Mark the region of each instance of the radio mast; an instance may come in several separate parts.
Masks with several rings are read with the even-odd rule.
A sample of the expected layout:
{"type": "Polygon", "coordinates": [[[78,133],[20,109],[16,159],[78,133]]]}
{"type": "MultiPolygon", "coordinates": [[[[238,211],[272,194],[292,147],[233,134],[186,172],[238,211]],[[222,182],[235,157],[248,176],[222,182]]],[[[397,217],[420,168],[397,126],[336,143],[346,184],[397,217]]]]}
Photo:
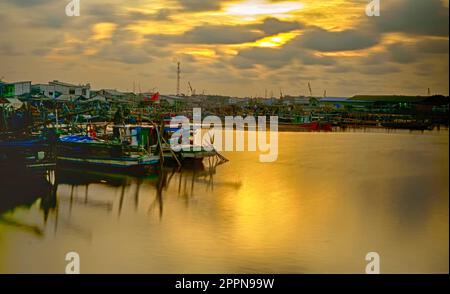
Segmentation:
{"type": "Polygon", "coordinates": [[[177,62],[177,94],[175,95],[180,96],[180,83],[181,73],[180,66],[180,62],[177,62]]]}

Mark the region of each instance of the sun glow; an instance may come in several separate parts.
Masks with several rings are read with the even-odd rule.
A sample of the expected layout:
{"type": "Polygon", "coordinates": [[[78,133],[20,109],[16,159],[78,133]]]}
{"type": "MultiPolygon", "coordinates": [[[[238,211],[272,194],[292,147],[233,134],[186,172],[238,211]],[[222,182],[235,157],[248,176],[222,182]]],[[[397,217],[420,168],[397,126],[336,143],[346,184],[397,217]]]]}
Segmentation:
{"type": "Polygon", "coordinates": [[[216,52],[213,50],[205,48],[195,48],[191,49],[184,49],[180,52],[178,53],[182,53],[190,55],[196,57],[211,58],[216,57],[216,52]]]}
{"type": "Polygon", "coordinates": [[[106,23],[98,23],[93,26],[92,31],[93,37],[92,35],[92,40],[96,41],[100,41],[109,39],[117,28],[117,24],[113,23],[108,23],[104,22],[106,23]]]}
{"type": "Polygon", "coordinates": [[[291,31],[293,32],[281,33],[276,35],[263,38],[253,43],[252,42],[252,46],[259,47],[279,47],[285,44],[289,41],[296,37],[299,33],[299,31],[291,31]]]}
{"type": "Polygon", "coordinates": [[[302,3],[289,1],[284,2],[272,3],[266,0],[248,0],[241,3],[231,4],[225,8],[226,13],[231,15],[252,17],[256,16],[273,15],[280,15],[289,13],[301,9],[305,6],[302,3]]]}

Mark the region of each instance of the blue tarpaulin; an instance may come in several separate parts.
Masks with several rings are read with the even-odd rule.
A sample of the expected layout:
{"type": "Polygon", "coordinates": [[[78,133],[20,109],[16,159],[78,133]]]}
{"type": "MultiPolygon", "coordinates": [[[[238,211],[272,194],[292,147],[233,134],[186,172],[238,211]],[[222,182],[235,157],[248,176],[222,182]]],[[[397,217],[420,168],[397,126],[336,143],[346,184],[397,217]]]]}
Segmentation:
{"type": "Polygon", "coordinates": [[[59,139],[63,142],[76,142],[87,143],[92,142],[95,140],[87,136],[78,135],[74,135],[72,136],[66,136],[59,139]]]}

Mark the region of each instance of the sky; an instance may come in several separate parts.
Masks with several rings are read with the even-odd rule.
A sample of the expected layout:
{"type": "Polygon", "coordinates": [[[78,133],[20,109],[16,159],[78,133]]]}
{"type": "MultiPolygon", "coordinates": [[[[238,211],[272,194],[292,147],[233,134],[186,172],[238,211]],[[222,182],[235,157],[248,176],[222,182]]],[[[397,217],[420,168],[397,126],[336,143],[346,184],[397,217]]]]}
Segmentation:
{"type": "Polygon", "coordinates": [[[200,93],[248,97],[272,95],[309,95],[308,82],[312,87],[313,96],[323,96],[325,89],[328,96],[350,96],[361,94],[426,95],[429,87],[433,94],[449,94],[449,0],[380,0],[380,16],[368,17],[365,11],[370,0],[302,0],[298,1],[266,0],[80,0],[80,16],[68,17],[64,9],[71,0],[0,0],[0,78],[7,81],[31,80],[34,84],[57,80],[79,84],[90,83],[93,89],[107,88],[128,91],[159,91],[167,95],[176,92],[176,63],[181,62],[181,93],[190,94],[188,82],[200,93]]]}

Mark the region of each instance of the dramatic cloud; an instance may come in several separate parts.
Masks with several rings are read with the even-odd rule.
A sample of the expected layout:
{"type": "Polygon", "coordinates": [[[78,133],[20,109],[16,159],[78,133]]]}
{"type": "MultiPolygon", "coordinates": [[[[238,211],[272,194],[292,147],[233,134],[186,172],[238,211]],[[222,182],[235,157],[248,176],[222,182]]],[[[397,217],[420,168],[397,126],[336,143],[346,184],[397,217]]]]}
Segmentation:
{"type": "Polygon", "coordinates": [[[387,47],[387,51],[389,52],[390,56],[390,60],[394,62],[399,63],[405,64],[412,63],[416,61],[416,56],[413,50],[415,50],[410,46],[404,45],[400,43],[395,43],[397,44],[392,44],[387,47]]]}
{"type": "Polygon", "coordinates": [[[356,50],[369,48],[379,43],[379,35],[373,32],[356,29],[335,32],[333,31],[328,31],[321,28],[314,28],[305,32],[305,33],[300,40],[300,45],[306,48],[314,50],[326,52],[356,50]]]}
{"type": "Polygon", "coordinates": [[[208,1],[202,0],[177,0],[184,9],[190,11],[206,11],[219,10],[222,1],[218,0],[206,0],[208,1]]]}
{"type": "Polygon", "coordinates": [[[274,69],[283,67],[291,64],[295,62],[299,62],[305,65],[332,65],[335,63],[335,59],[331,57],[314,54],[314,52],[310,50],[306,50],[298,45],[298,40],[295,39],[281,48],[249,48],[241,50],[237,56],[233,59],[232,63],[236,66],[242,68],[250,68],[258,65],[262,65],[274,69]]]}
{"type": "Polygon", "coordinates": [[[449,8],[444,6],[443,1],[439,0],[386,0],[382,2],[382,11],[381,16],[374,19],[382,32],[400,32],[417,35],[449,36],[449,8]]]}
{"type": "Polygon", "coordinates": [[[416,47],[418,51],[423,53],[440,54],[448,54],[449,52],[449,41],[447,40],[425,40],[418,42],[416,47]]]}
{"type": "MultiPolygon", "coordinates": [[[[260,84],[289,93],[299,93],[298,80],[309,81],[314,80],[317,88],[326,88],[330,95],[348,95],[379,92],[412,94],[423,85],[429,85],[437,92],[448,93],[449,20],[448,1],[434,0],[381,0],[381,17],[366,17],[365,12],[366,0],[301,0],[131,0],[81,0],[81,17],[67,17],[64,9],[69,0],[0,0],[0,27],[8,29],[0,30],[0,43],[1,75],[7,80],[31,79],[35,82],[44,82],[54,79],[67,79],[74,82],[91,82],[94,87],[104,87],[129,89],[134,80],[171,94],[175,91],[176,61],[181,61],[182,77],[208,92],[235,95],[252,95],[261,90],[260,84]]],[[[188,88],[184,79],[181,84],[188,88]]]]}
{"type": "Polygon", "coordinates": [[[277,68],[282,67],[287,64],[291,63],[294,57],[293,52],[288,50],[267,48],[251,48],[240,51],[236,57],[233,58],[232,63],[235,66],[239,68],[252,68],[258,65],[262,65],[266,66],[270,68],[277,68]]]}
{"type": "Polygon", "coordinates": [[[205,25],[203,26],[195,27],[182,35],[172,36],[166,35],[156,36],[153,38],[160,40],[164,40],[179,43],[202,44],[238,44],[248,42],[253,42],[265,36],[263,33],[254,30],[250,30],[248,26],[211,26],[205,25]]]}
{"type": "Polygon", "coordinates": [[[302,29],[304,26],[298,22],[295,22],[281,21],[275,18],[268,18],[260,25],[256,26],[257,28],[261,30],[268,35],[274,35],[279,33],[286,32],[294,30],[302,29]]]}

